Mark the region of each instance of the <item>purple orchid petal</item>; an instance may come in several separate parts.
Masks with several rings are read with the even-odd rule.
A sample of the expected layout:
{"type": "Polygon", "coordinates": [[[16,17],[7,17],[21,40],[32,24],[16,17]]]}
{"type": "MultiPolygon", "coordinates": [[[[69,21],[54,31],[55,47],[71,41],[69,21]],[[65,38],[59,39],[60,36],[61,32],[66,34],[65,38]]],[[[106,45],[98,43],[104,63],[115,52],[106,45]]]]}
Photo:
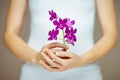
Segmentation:
{"type": "Polygon", "coordinates": [[[66,23],[67,22],[67,18],[65,18],[64,20],[63,18],[63,23],[66,23]]]}
{"type": "Polygon", "coordinates": [[[75,21],[73,20],[71,21],[69,17],[67,20],[66,26],[67,24],[68,28],[72,28],[72,27],[75,23],[75,21]]]}
{"type": "Polygon", "coordinates": [[[68,33],[69,31],[69,29],[67,27],[65,30],[65,33],[68,33]]]}
{"type": "Polygon", "coordinates": [[[48,40],[52,40],[52,37],[49,37],[48,40]]]}
{"type": "Polygon", "coordinates": [[[74,33],[78,32],[77,31],[76,27],[74,30],[74,33]]]}
{"type": "Polygon", "coordinates": [[[53,23],[55,25],[59,25],[59,22],[56,20],[54,20],[53,23]]]}
{"type": "Polygon", "coordinates": [[[77,30],[77,29],[70,28],[66,28],[65,33],[66,33],[64,37],[65,39],[66,37],[66,42],[68,42],[68,43],[73,45],[74,43],[75,41],[76,43],[76,38],[75,34],[77,30]]]}
{"type": "Polygon", "coordinates": [[[50,11],[49,12],[50,15],[49,20],[52,21],[55,26],[55,29],[52,29],[52,30],[48,32],[49,37],[48,40],[57,40],[57,37],[59,33],[59,30],[63,30],[65,32],[64,39],[65,39],[67,43],[74,45],[74,44],[77,40],[76,37],[75,33],[76,35],[77,29],[75,29],[77,28],[73,29],[73,25],[75,24],[75,20],[70,20],[70,18],[63,18],[63,19],[57,16],[57,14],[52,10],[50,11]]]}
{"type": "Polygon", "coordinates": [[[49,37],[48,40],[57,40],[57,36],[59,32],[59,30],[54,29],[48,32],[50,33],[48,33],[49,37]]]}
{"type": "Polygon", "coordinates": [[[72,19],[71,24],[74,25],[75,23],[74,19],[73,21],[72,19]]]}
{"type": "Polygon", "coordinates": [[[53,19],[57,19],[57,14],[52,10],[50,11],[49,12],[50,16],[49,20],[52,21],[53,19]]]}

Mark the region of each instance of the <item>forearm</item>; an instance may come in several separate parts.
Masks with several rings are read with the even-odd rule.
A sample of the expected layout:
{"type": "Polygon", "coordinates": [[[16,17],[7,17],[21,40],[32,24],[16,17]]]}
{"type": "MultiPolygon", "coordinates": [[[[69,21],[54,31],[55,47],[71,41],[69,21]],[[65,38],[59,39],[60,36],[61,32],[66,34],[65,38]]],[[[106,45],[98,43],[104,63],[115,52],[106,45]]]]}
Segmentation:
{"type": "Polygon", "coordinates": [[[37,51],[29,47],[20,37],[15,34],[11,33],[6,33],[4,36],[4,43],[6,47],[6,49],[7,47],[9,51],[17,57],[22,60],[25,61],[31,62],[32,61],[32,57],[39,52],[37,52],[37,51]]]}
{"type": "Polygon", "coordinates": [[[116,44],[118,39],[117,22],[116,15],[115,11],[114,0],[96,0],[96,5],[97,11],[101,26],[103,34],[103,37],[97,42],[93,48],[89,50],[84,54],[81,56],[81,64],[83,65],[94,62],[100,59],[107,54],[114,48],[116,44]]]}
{"type": "Polygon", "coordinates": [[[111,35],[106,35],[104,36],[97,42],[93,48],[89,50],[84,54],[81,56],[81,65],[83,65],[91,63],[96,61],[100,59],[112,50],[112,48],[114,48],[117,42],[117,36],[111,35]]]}

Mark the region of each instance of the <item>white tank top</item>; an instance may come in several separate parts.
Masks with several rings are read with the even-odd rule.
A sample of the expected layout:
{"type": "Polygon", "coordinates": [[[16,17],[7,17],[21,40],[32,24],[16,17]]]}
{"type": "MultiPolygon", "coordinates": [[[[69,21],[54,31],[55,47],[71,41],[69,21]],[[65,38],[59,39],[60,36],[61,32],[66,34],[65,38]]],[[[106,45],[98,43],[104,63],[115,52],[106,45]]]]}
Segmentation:
{"type": "MultiPolygon", "coordinates": [[[[95,0],[29,0],[29,7],[31,20],[30,29],[30,35],[27,44],[31,47],[39,51],[42,47],[44,45],[55,41],[48,41],[48,34],[49,30],[53,29],[54,25],[50,22],[49,18],[50,16],[48,12],[50,10],[54,10],[60,17],[65,18],[70,18],[76,22],[74,26],[74,28],[77,28],[77,34],[76,32],[77,41],[74,46],[70,45],[69,46],[69,51],[71,51],[77,54],[82,54],[86,52],[84,51],[88,51],[87,50],[92,48],[94,44],[94,39],[93,35],[94,29],[95,11],[95,0]]],[[[62,42],[63,41],[57,40],[58,42],[62,42]]]]}

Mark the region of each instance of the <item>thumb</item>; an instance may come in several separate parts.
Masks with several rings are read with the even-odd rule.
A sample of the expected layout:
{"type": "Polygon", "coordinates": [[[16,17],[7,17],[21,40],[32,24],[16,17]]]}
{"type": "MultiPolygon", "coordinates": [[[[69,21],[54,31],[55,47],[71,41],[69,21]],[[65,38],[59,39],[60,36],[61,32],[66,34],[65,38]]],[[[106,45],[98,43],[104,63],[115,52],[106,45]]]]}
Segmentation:
{"type": "Polygon", "coordinates": [[[69,47],[67,45],[57,42],[53,42],[55,43],[51,43],[47,46],[49,49],[59,47],[60,48],[64,48],[62,49],[67,50],[69,47]]]}
{"type": "Polygon", "coordinates": [[[60,52],[56,52],[56,55],[60,57],[73,57],[73,54],[67,53],[68,52],[58,51],[60,52]]]}

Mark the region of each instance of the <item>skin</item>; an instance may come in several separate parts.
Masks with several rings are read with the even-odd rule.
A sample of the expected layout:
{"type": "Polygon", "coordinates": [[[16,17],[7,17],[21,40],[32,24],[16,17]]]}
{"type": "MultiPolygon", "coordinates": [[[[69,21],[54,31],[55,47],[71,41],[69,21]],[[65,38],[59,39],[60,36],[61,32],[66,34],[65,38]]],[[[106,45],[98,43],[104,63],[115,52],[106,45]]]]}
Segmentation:
{"type": "Polygon", "coordinates": [[[116,45],[118,40],[118,35],[117,26],[116,15],[115,11],[114,0],[96,0],[97,13],[101,24],[102,32],[103,30],[103,35],[94,46],[93,48],[87,51],[87,52],[80,56],[73,52],[68,52],[67,49],[68,49],[67,45],[62,44],[57,42],[43,45],[43,48],[39,51],[37,51],[27,46],[27,45],[19,36],[20,31],[21,29],[24,16],[27,4],[27,0],[10,0],[10,3],[7,17],[6,22],[5,28],[4,35],[3,37],[5,46],[16,56],[20,59],[24,61],[28,61],[34,64],[35,64],[39,65],[48,70],[52,72],[61,72],[69,69],[76,68],[83,66],[87,64],[92,63],[100,59],[110,52],[116,45]],[[63,49],[61,50],[57,50],[53,48],[59,47],[63,49]],[[67,59],[64,58],[67,57],[67,59]],[[20,46],[17,46],[18,45],[20,46]]]}
{"type": "Polygon", "coordinates": [[[22,25],[24,18],[25,13],[27,6],[27,0],[10,0],[9,8],[8,10],[8,14],[6,18],[6,22],[4,32],[3,38],[4,44],[8,50],[10,50],[13,55],[15,55],[15,56],[23,61],[32,62],[30,63],[36,64],[41,66],[41,64],[39,64],[39,62],[41,58],[40,54],[44,48],[48,48],[50,49],[55,47],[59,47],[64,48],[65,51],[68,47],[67,46],[56,42],[56,43],[47,44],[43,45],[43,48],[39,51],[34,50],[34,49],[29,47],[22,38],[21,39],[19,35],[22,27],[22,25]]]}

